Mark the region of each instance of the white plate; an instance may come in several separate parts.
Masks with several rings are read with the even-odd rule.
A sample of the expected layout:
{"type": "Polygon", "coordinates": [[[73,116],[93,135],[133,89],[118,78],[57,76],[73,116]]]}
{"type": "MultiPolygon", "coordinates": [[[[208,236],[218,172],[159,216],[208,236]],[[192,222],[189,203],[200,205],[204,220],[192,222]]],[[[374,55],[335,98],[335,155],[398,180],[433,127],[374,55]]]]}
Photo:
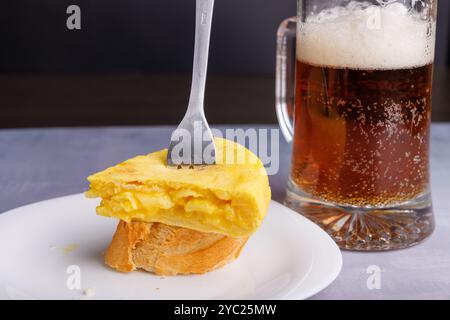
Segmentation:
{"type": "Polygon", "coordinates": [[[251,238],[238,260],[222,269],[205,275],[195,276],[160,277],[144,272],[124,274],[113,271],[103,264],[102,253],[108,245],[118,221],[97,216],[95,212],[96,200],[86,200],[83,195],[74,195],[25,206],[0,215],[0,299],[304,299],[317,293],[326,287],[337,277],[342,265],[341,253],[331,238],[312,222],[278,203],[272,201],[268,215],[259,231],[251,238]]]}

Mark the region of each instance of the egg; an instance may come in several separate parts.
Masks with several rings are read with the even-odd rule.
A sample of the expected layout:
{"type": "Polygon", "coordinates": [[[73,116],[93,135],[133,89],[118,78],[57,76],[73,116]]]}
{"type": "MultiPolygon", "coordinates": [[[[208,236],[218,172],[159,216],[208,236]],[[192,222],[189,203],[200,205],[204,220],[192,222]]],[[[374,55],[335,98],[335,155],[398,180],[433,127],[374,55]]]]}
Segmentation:
{"type": "Polygon", "coordinates": [[[267,175],[263,165],[257,156],[241,145],[224,139],[215,139],[217,165],[178,169],[167,165],[167,149],[131,159],[88,177],[91,189],[85,194],[89,197],[99,197],[103,200],[97,208],[97,213],[104,216],[115,218],[128,222],[140,221],[138,222],[159,223],[192,229],[202,232],[223,234],[232,237],[242,237],[249,236],[257,230],[266,215],[271,197],[271,192],[267,175]]]}

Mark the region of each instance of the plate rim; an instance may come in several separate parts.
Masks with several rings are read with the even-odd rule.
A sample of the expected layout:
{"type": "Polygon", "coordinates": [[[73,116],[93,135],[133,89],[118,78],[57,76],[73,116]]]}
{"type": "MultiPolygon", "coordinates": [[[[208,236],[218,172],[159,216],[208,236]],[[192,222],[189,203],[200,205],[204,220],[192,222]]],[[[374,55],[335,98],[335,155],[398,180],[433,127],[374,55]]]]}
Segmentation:
{"type": "MultiPolygon", "coordinates": [[[[313,250],[314,254],[314,262],[310,272],[306,277],[304,281],[300,284],[298,288],[301,293],[293,293],[290,299],[295,300],[302,300],[310,298],[323,291],[336,280],[343,268],[343,258],[341,250],[336,243],[326,232],[313,222],[299,213],[284,205],[276,201],[272,200],[272,201],[279,205],[290,214],[303,221],[318,237],[322,238],[322,242],[315,242],[312,249],[316,248],[320,250],[313,250]],[[316,285],[315,290],[306,290],[302,288],[308,281],[313,276],[319,275],[318,269],[314,267],[317,265],[325,266],[325,269],[329,269],[325,278],[322,278],[320,285],[316,285]],[[330,259],[329,256],[319,255],[315,255],[315,252],[321,252],[320,248],[317,248],[320,243],[326,244],[330,250],[326,252],[333,252],[334,258],[330,259]],[[330,267],[329,262],[334,260],[334,267],[330,267]],[[318,256],[320,259],[315,259],[318,256]]],[[[325,272],[323,270],[319,273],[325,272]]]]}
{"type": "MultiPolygon", "coordinates": [[[[342,252],[334,241],[326,232],[313,222],[299,213],[277,201],[271,200],[270,206],[274,206],[275,210],[280,210],[289,214],[291,218],[296,219],[310,230],[309,240],[317,240],[311,242],[311,250],[313,254],[313,261],[309,271],[295,289],[292,289],[285,297],[286,300],[302,300],[310,298],[322,291],[334,282],[341,272],[343,265],[343,261],[342,252]],[[320,254],[324,247],[328,247],[327,253],[332,252],[334,256],[331,260],[335,260],[333,264],[329,264],[330,260],[329,255],[326,257],[320,254]],[[319,284],[311,285],[311,277],[321,277],[319,284]],[[321,271],[317,266],[322,266],[321,271]]],[[[0,213],[0,224],[3,219],[8,219],[17,214],[25,214],[19,212],[24,211],[28,214],[31,214],[31,210],[25,211],[30,207],[68,198],[84,197],[84,193],[76,193],[68,195],[56,197],[31,203],[8,210],[0,213]]],[[[85,200],[90,201],[90,199],[85,200]]]]}

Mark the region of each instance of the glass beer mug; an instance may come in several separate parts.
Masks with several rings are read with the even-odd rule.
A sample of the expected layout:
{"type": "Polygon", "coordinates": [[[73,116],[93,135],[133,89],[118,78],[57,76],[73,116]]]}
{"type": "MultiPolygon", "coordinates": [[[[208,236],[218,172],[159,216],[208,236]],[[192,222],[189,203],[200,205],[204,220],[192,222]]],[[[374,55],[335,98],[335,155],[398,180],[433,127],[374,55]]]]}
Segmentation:
{"type": "Polygon", "coordinates": [[[430,184],[429,158],[432,82],[436,26],[437,0],[383,0],[361,1],[331,0],[298,0],[298,17],[285,20],[279,29],[277,60],[277,113],[281,128],[287,140],[292,142],[292,165],[285,203],[319,225],[331,235],[341,248],[352,250],[387,250],[404,248],[417,244],[429,236],[434,230],[430,184]]]}

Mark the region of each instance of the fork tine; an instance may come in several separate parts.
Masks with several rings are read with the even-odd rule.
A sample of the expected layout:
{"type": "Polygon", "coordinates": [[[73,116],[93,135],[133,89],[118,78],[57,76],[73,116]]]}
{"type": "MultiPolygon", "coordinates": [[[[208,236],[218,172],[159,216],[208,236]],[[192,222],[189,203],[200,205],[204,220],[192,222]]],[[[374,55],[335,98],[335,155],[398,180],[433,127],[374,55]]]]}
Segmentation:
{"type": "Polygon", "coordinates": [[[213,135],[205,119],[204,121],[186,119],[188,120],[183,120],[179,127],[173,132],[167,158],[167,164],[170,166],[187,166],[192,165],[196,166],[201,165],[213,165],[217,163],[215,158],[216,152],[213,135]]]}

